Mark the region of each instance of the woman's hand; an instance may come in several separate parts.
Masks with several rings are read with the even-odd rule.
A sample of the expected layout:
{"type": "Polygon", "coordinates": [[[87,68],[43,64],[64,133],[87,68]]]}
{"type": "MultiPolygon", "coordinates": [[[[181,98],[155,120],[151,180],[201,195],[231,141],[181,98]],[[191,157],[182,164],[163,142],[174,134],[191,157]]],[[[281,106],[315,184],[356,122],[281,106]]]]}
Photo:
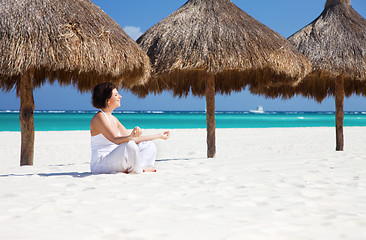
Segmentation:
{"type": "Polygon", "coordinates": [[[136,126],[132,131],[130,135],[132,137],[140,137],[142,134],[142,130],[138,127],[136,126]]]}
{"type": "Polygon", "coordinates": [[[170,131],[166,131],[164,132],[159,134],[161,139],[166,140],[170,138],[170,131]]]}

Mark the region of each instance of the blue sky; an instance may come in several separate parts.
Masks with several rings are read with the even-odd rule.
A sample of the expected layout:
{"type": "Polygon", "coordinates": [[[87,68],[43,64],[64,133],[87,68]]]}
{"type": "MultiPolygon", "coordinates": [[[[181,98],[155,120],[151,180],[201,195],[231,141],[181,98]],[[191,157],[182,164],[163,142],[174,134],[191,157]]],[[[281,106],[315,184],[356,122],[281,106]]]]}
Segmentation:
{"type": "MultiPolygon", "coordinates": [[[[323,10],[326,0],[279,0],[275,1],[269,0],[232,0],[232,2],[253,17],[287,38],[319,16],[323,10]]],[[[119,0],[91,0],[116,21],[132,38],[136,38],[155,24],[182,6],[187,0],[141,0],[137,1],[119,0]]],[[[220,111],[231,110],[243,111],[253,109],[262,104],[266,110],[279,111],[334,111],[334,98],[326,98],[320,105],[313,100],[301,97],[296,97],[289,100],[271,99],[250,94],[247,90],[239,93],[234,93],[228,96],[216,95],[216,110],[220,111]]],[[[34,91],[34,97],[37,110],[92,110],[93,108],[90,103],[91,93],[81,94],[71,86],[62,88],[58,84],[52,85],[47,84],[34,91]]],[[[150,95],[142,100],[126,91],[119,91],[123,96],[120,110],[205,110],[205,99],[191,96],[181,99],[172,97],[169,92],[154,96],[150,95]]],[[[19,100],[16,96],[15,91],[8,93],[0,92],[0,110],[19,110],[19,100]]],[[[366,97],[353,96],[346,99],[344,107],[345,111],[366,111],[366,97]]],[[[366,0],[351,0],[353,7],[361,16],[366,17],[366,0]]]]}

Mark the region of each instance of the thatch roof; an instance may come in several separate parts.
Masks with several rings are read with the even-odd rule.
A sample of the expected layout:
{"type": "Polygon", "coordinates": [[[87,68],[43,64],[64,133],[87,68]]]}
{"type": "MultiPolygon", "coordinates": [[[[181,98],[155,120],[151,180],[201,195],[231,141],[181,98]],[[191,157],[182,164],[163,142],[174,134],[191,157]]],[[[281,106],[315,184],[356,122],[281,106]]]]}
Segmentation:
{"type": "Polygon", "coordinates": [[[112,81],[119,84],[122,80],[126,86],[131,86],[137,83],[141,83],[149,77],[150,67],[149,59],[141,49],[123,30],[120,26],[98,7],[88,0],[1,0],[0,5],[0,89],[9,90],[16,86],[23,74],[30,69],[35,69],[35,86],[39,86],[48,79],[52,82],[57,80],[62,84],[74,84],[82,91],[89,89],[97,83],[103,81],[112,81]]]}
{"type": "Polygon", "coordinates": [[[366,80],[366,20],[355,11],[352,7],[349,0],[328,0],[323,11],[320,16],[311,23],[290,37],[289,40],[306,56],[311,60],[315,70],[326,70],[331,76],[335,77],[342,74],[347,78],[357,80],[366,80]]]}
{"type": "Polygon", "coordinates": [[[333,95],[335,91],[334,81],[337,76],[343,75],[345,83],[345,95],[360,94],[366,95],[366,20],[353,9],[349,0],[328,0],[323,11],[320,16],[311,23],[288,38],[296,48],[311,60],[314,67],[313,72],[310,74],[293,90],[289,89],[272,87],[263,88],[261,92],[270,97],[275,97],[282,96],[286,98],[293,96],[296,92],[305,96],[314,98],[319,102],[329,95],[333,95]]]}
{"type": "Polygon", "coordinates": [[[137,41],[150,57],[153,69],[152,77],[148,84],[143,87],[134,88],[134,92],[142,96],[148,95],[149,90],[158,93],[164,90],[172,90],[174,94],[180,96],[189,94],[190,89],[194,95],[202,96],[205,92],[205,82],[209,74],[215,74],[216,91],[222,93],[229,93],[233,91],[241,91],[248,84],[253,86],[270,84],[276,82],[291,82],[296,81],[305,76],[311,69],[311,63],[302,55],[282,36],[259,22],[236,6],[229,0],[190,0],[175,12],[145,32],[137,41]]]}

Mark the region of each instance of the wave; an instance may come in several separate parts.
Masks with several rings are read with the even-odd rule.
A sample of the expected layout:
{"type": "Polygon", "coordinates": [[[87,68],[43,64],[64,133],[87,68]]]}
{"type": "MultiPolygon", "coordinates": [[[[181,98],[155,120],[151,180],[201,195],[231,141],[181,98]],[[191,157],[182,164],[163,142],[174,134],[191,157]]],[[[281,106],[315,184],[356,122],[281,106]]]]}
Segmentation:
{"type": "MultiPolygon", "coordinates": [[[[39,112],[50,113],[66,113],[66,111],[58,110],[49,110],[47,111],[41,111],[39,112]]],[[[37,112],[36,110],[35,112],[37,112]]]]}
{"type": "Polygon", "coordinates": [[[121,113],[132,114],[140,113],[137,111],[121,111],[121,113]]]}
{"type": "Polygon", "coordinates": [[[152,110],[154,111],[145,111],[145,113],[149,113],[158,114],[162,114],[166,112],[162,111],[156,111],[152,110]]]}
{"type": "Polygon", "coordinates": [[[19,113],[19,110],[0,110],[0,113],[19,113]]]}
{"type": "MultiPolygon", "coordinates": [[[[153,110],[117,110],[113,113],[122,114],[181,114],[179,115],[190,114],[194,115],[197,114],[206,114],[206,111],[175,111],[153,110]]],[[[285,115],[306,115],[310,114],[319,115],[333,115],[336,113],[333,111],[265,111],[264,114],[271,115],[276,115],[280,114],[285,115]]],[[[35,110],[34,113],[39,114],[63,114],[67,113],[84,114],[89,114],[98,112],[98,110],[35,110]]],[[[247,115],[252,114],[248,111],[216,111],[215,114],[220,115],[247,115]]],[[[344,111],[344,115],[366,115],[366,111],[344,111]]],[[[0,113],[19,113],[19,110],[0,110],[0,113]]]]}

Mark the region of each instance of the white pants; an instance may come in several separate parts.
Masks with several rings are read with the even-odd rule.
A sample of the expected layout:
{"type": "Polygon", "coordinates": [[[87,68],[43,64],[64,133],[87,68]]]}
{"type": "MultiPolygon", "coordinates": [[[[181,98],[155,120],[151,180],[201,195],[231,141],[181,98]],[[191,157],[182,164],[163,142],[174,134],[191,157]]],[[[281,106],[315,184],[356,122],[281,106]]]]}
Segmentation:
{"type": "Polygon", "coordinates": [[[144,168],[154,165],[156,156],[156,147],[154,143],[150,141],[142,142],[137,144],[133,141],[129,141],[129,142],[121,144],[111,152],[107,155],[99,160],[96,164],[93,173],[114,173],[118,172],[133,173],[142,173],[144,168]]]}

